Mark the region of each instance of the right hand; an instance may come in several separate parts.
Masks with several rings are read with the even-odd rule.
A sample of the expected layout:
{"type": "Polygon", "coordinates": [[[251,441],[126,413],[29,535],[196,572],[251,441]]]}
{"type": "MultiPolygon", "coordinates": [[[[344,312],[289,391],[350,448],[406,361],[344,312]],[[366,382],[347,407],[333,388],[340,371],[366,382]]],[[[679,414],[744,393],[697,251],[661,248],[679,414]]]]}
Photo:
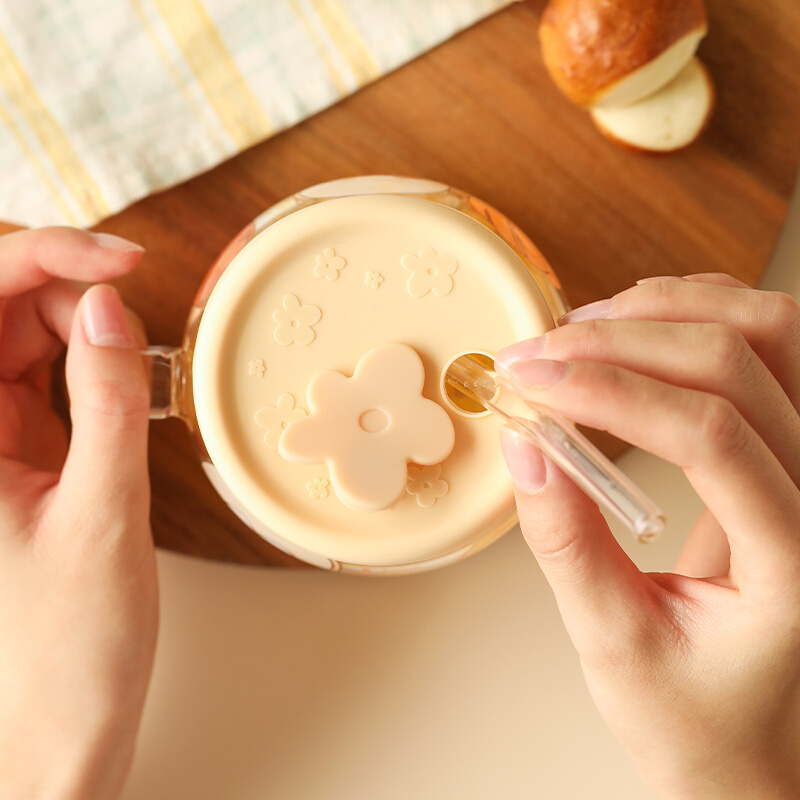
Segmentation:
{"type": "Polygon", "coordinates": [[[786,295],[755,291],[728,277],[703,275],[681,280],[648,281],[608,300],[577,310],[542,340],[514,345],[497,354],[496,364],[508,371],[519,392],[579,423],[609,432],[682,467],[707,507],[689,539],[674,574],[642,574],[620,548],[596,506],[550,462],[510,431],[504,430],[504,451],[514,482],[522,531],[552,588],[599,711],[634,758],[650,787],[663,798],[800,798],[800,384],[800,308],[786,295]]]}

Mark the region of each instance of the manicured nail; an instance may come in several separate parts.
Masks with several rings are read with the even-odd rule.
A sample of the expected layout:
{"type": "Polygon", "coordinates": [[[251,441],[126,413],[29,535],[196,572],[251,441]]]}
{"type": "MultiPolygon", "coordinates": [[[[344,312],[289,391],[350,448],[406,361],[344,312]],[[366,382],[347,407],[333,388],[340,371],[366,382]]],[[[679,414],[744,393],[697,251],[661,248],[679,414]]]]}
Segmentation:
{"type": "Polygon", "coordinates": [[[128,325],[124,307],[118,294],[112,286],[102,284],[91,287],[83,296],[81,302],[81,311],[83,327],[88,341],[95,346],[105,347],[134,348],[135,342],[128,325]]]}
{"type": "Polygon", "coordinates": [[[552,386],[563,380],[569,370],[569,364],[565,362],[545,360],[534,360],[520,361],[513,364],[508,372],[513,382],[525,388],[548,387],[552,386]]]}
{"type": "Polygon", "coordinates": [[[534,445],[510,428],[504,427],[501,431],[501,448],[510,474],[517,490],[526,494],[535,494],[541,490],[546,482],[546,466],[540,452],[534,445]]]}
{"type": "Polygon", "coordinates": [[[140,245],[124,238],[113,234],[101,232],[91,232],[89,234],[96,244],[103,248],[120,252],[144,252],[144,248],[140,245]]]}
{"type": "Polygon", "coordinates": [[[667,275],[665,276],[658,276],[648,277],[641,279],[636,282],[637,285],[641,285],[647,283],[653,282],[670,281],[686,281],[686,279],[682,277],[678,276],[667,275]]]}
{"type": "Polygon", "coordinates": [[[542,355],[546,346],[546,335],[515,343],[503,348],[496,353],[494,358],[495,370],[502,374],[507,374],[511,364],[521,360],[536,359],[542,355]]]}
{"type": "Polygon", "coordinates": [[[611,317],[613,312],[613,298],[602,299],[573,310],[562,316],[558,321],[560,325],[589,320],[598,319],[607,319],[611,317]]]}

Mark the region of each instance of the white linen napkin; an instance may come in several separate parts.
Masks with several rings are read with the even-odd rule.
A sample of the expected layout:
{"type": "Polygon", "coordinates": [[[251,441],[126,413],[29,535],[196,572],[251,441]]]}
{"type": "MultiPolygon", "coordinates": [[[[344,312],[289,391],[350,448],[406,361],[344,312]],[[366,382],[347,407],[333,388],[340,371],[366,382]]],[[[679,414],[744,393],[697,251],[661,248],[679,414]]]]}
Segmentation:
{"type": "Polygon", "coordinates": [[[0,0],[0,219],[27,226],[58,224],[89,226],[149,194],[185,180],[330,105],[502,7],[513,0],[56,0],[0,0]]]}

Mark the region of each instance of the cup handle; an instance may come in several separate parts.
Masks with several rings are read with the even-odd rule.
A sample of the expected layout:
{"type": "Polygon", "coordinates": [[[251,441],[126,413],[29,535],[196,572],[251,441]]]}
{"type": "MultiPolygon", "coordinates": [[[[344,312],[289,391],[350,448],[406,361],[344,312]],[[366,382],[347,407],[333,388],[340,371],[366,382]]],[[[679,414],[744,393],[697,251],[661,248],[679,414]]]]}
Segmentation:
{"type": "Polygon", "coordinates": [[[182,349],[177,347],[163,346],[153,346],[140,351],[150,376],[151,392],[150,419],[163,419],[183,416],[182,390],[184,377],[184,362],[182,349]]]}

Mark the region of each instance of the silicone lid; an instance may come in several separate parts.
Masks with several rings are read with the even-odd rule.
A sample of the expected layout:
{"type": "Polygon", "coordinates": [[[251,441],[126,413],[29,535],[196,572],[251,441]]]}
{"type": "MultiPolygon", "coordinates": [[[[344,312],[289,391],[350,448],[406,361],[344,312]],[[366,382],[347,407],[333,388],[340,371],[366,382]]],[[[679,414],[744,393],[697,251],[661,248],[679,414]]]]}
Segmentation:
{"type": "Polygon", "coordinates": [[[461,352],[494,352],[506,344],[543,333],[553,326],[552,316],[532,276],[511,249],[485,226],[457,210],[419,198],[377,195],[331,199],[296,212],[263,230],[235,257],[214,288],[202,317],[193,358],[193,391],[199,429],[208,452],[222,480],[250,516],[297,546],[345,563],[379,566],[414,563],[446,554],[508,528],[514,512],[513,492],[498,443],[499,421],[484,415],[467,416],[452,407],[442,394],[441,377],[448,363],[461,352]]]}

